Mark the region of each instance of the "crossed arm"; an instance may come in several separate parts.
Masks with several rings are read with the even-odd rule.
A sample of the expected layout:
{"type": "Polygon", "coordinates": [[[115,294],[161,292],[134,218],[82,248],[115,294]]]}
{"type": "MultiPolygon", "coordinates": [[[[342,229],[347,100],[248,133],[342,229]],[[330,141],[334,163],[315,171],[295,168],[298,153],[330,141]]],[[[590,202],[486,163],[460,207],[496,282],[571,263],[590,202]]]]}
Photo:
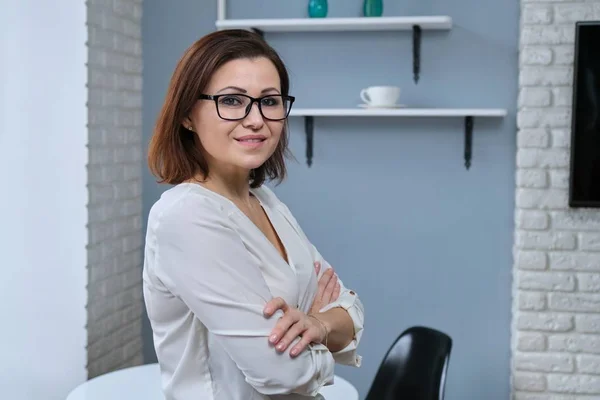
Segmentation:
{"type": "MultiPolygon", "coordinates": [[[[357,347],[362,337],[364,322],[364,306],[355,292],[345,287],[342,281],[338,276],[338,282],[340,286],[339,297],[331,303],[323,305],[315,315],[320,320],[328,327],[330,336],[327,341],[328,349],[332,352],[334,360],[340,364],[358,367],[361,365],[361,358],[357,353],[357,347]]],[[[283,215],[307,244],[310,248],[313,260],[321,265],[320,278],[329,271],[333,271],[332,266],[327,262],[308,238],[287,206],[272,195],[283,215]]]]}
{"type": "MultiPolygon", "coordinates": [[[[331,327],[330,339],[328,340],[329,349],[332,353],[334,359],[337,363],[350,366],[360,367],[362,358],[358,354],[357,349],[363,334],[364,318],[364,307],[357,294],[344,285],[342,280],[338,277],[341,288],[339,298],[320,309],[319,318],[324,318],[331,327]]],[[[320,254],[313,245],[314,258],[322,264],[325,271],[332,267],[320,254]]]]}
{"type": "MultiPolygon", "coordinates": [[[[270,343],[276,346],[277,351],[284,352],[295,338],[301,337],[297,344],[291,349],[290,354],[295,357],[311,343],[322,343],[332,352],[338,352],[347,347],[355,337],[354,323],[348,312],[339,306],[320,313],[322,308],[338,300],[341,286],[332,268],[328,268],[319,280],[318,290],[308,315],[289,307],[282,298],[275,298],[268,302],[264,309],[265,316],[271,317],[277,309],[284,312],[284,316],[278,321],[269,338],[270,343]]],[[[320,274],[320,262],[315,262],[316,275],[320,274]]]]}
{"type": "MultiPolygon", "coordinates": [[[[181,206],[171,209],[159,218],[156,226],[152,227],[156,244],[156,274],[171,292],[182,300],[216,338],[244,375],[247,382],[259,392],[266,395],[294,393],[310,396],[316,395],[321,387],[333,381],[335,362],[350,365],[360,365],[360,358],[356,354],[356,347],[362,333],[363,310],[362,305],[355,294],[344,287],[340,279],[340,294],[338,299],[325,306],[314,315],[328,330],[328,348],[319,343],[293,357],[278,352],[268,345],[268,338],[276,327],[278,317],[285,315],[281,310],[276,310],[269,319],[263,310],[272,297],[258,264],[249,254],[238,234],[230,226],[225,216],[201,205],[195,204],[190,207],[181,206]]],[[[324,266],[322,273],[332,267],[314,250],[314,259],[324,266]]]]}
{"type": "MultiPolygon", "coordinates": [[[[259,267],[249,255],[237,232],[229,227],[225,216],[205,210],[189,212],[199,207],[181,207],[168,210],[168,215],[163,215],[153,228],[157,260],[155,273],[174,295],[178,296],[215,336],[217,340],[245,376],[246,381],[262,394],[269,395],[296,393],[309,396],[315,396],[320,388],[333,380],[335,362],[331,353],[325,348],[316,347],[304,352],[293,358],[286,354],[280,354],[268,345],[268,337],[278,318],[265,318],[263,309],[272,296],[263,278],[259,267]]],[[[282,315],[280,310],[274,316],[282,315]]]]}

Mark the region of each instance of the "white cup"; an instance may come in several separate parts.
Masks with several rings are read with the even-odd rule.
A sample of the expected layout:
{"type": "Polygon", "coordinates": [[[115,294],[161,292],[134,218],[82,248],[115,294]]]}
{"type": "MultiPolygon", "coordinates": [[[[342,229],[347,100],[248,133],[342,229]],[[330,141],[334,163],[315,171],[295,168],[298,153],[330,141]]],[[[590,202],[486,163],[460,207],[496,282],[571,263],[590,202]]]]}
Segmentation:
{"type": "Polygon", "coordinates": [[[367,105],[375,107],[395,106],[400,97],[401,89],[400,87],[392,86],[372,86],[361,90],[360,95],[361,98],[367,105]]]}

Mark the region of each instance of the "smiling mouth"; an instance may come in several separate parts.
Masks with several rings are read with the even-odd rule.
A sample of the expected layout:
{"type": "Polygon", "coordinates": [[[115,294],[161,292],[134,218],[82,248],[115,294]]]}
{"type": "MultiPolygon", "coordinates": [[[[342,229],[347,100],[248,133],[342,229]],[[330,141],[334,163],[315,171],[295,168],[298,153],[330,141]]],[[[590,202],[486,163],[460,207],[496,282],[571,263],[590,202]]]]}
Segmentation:
{"type": "Polygon", "coordinates": [[[260,143],[265,141],[267,139],[263,138],[255,138],[245,139],[241,138],[243,139],[234,139],[237,141],[243,143],[260,143]]]}

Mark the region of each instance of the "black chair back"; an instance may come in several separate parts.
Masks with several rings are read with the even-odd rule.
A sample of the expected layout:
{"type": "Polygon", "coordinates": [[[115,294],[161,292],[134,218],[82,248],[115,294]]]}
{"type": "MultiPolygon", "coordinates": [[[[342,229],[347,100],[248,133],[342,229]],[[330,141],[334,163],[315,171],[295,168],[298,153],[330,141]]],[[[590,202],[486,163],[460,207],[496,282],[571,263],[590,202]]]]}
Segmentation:
{"type": "Polygon", "coordinates": [[[452,339],[444,333],[428,327],[417,326],[409,328],[400,335],[389,349],[380,366],[365,400],[443,400],[446,376],[452,347],[452,339]]]}

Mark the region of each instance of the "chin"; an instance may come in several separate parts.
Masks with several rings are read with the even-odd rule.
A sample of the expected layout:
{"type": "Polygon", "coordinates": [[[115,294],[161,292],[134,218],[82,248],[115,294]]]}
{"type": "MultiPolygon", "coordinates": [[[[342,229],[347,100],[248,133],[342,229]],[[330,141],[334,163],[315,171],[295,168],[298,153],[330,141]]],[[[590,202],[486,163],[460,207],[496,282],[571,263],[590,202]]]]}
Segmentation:
{"type": "Polygon", "coordinates": [[[275,152],[275,148],[271,149],[264,148],[254,152],[235,152],[238,154],[231,154],[233,157],[233,164],[237,165],[242,168],[249,169],[247,170],[255,169],[263,165],[275,152]]]}
{"type": "Polygon", "coordinates": [[[268,159],[268,157],[264,157],[255,156],[251,157],[245,157],[236,161],[239,161],[236,163],[239,167],[250,170],[258,168],[262,166],[268,159]]]}

